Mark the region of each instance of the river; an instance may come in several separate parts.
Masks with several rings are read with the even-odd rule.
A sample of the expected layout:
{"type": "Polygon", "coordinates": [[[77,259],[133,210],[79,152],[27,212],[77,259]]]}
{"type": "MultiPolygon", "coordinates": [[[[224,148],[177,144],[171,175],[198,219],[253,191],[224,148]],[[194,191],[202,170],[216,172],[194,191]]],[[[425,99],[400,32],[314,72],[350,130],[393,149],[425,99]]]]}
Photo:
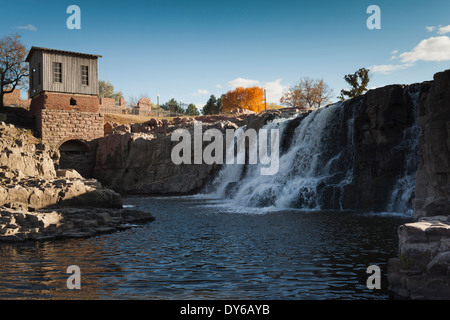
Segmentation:
{"type": "Polygon", "coordinates": [[[125,206],[152,212],[157,220],[122,231],[90,238],[10,244],[0,243],[0,299],[261,299],[288,300],[345,299],[389,299],[386,274],[388,259],[397,255],[397,226],[412,220],[408,214],[347,212],[343,211],[309,211],[237,207],[230,201],[198,196],[179,197],[131,197],[124,200],[125,206]],[[365,272],[370,265],[380,266],[382,273],[381,289],[367,289],[366,282],[369,275],[365,272]],[[69,265],[78,265],[81,271],[81,290],[68,290],[66,283],[69,276],[66,272],[69,265]]]}

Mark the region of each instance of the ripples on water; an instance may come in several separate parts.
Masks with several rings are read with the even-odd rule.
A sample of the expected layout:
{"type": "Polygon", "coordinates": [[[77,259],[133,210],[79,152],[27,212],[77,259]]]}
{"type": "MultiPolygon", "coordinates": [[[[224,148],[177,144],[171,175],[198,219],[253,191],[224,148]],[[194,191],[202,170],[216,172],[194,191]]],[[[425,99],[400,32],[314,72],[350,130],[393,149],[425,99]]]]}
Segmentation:
{"type": "Polygon", "coordinates": [[[173,197],[169,198],[127,198],[126,204],[144,210],[150,210],[157,219],[153,222],[124,231],[85,239],[67,240],[21,244],[0,244],[0,298],[52,299],[272,299],[388,299],[386,275],[387,260],[397,255],[397,227],[410,219],[401,215],[339,212],[312,212],[234,208],[221,201],[191,197],[173,197]],[[381,290],[370,291],[366,286],[366,268],[372,264],[380,265],[383,273],[381,290]],[[68,290],[66,268],[75,264],[82,269],[82,290],[68,290]]]}

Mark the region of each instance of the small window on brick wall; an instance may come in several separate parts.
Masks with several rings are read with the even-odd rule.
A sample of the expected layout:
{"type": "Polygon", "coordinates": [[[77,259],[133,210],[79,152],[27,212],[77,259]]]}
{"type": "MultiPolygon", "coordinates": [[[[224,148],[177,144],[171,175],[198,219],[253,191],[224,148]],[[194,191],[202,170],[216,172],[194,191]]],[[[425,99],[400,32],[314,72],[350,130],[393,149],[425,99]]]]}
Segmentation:
{"type": "Polygon", "coordinates": [[[82,85],[84,85],[88,86],[89,84],[89,71],[88,66],[81,65],[81,81],[82,85]]]}
{"type": "Polygon", "coordinates": [[[71,98],[70,101],[70,105],[72,106],[76,106],[77,105],[77,101],[73,98],[71,98]]]}

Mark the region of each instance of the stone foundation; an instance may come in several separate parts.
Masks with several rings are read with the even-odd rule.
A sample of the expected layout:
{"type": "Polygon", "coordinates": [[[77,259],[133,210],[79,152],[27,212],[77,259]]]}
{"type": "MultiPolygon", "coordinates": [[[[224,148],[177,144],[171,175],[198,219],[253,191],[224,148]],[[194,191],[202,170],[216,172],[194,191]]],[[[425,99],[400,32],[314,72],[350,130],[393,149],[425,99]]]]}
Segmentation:
{"type": "Polygon", "coordinates": [[[67,140],[75,140],[90,141],[104,136],[104,118],[103,114],[90,112],[83,112],[59,110],[50,110],[44,109],[41,113],[41,119],[37,122],[41,124],[41,135],[42,141],[51,145],[58,147],[67,140]]]}

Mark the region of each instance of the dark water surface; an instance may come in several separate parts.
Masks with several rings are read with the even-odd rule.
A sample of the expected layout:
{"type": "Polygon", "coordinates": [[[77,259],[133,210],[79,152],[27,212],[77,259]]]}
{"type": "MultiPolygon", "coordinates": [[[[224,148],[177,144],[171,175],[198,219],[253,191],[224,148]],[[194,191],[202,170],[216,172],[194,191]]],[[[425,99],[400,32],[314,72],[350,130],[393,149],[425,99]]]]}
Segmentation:
{"type": "Polygon", "coordinates": [[[386,274],[387,260],[397,255],[397,229],[400,224],[410,221],[410,217],[398,215],[331,211],[327,212],[276,211],[256,209],[234,208],[222,201],[192,197],[146,198],[125,198],[126,204],[142,210],[149,210],[156,217],[155,221],[125,231],[84,239],[37,242],[22,244],[0,244],[0,299],[191,299],[388,299],[386,274]],[[382,273],[382,290],[369,290],[366,285],[368,265],[379,265],[382,273]],[[69,290],[66,285],[68,265],[78,265],[81,270],[81,290],[69,290]]]}

